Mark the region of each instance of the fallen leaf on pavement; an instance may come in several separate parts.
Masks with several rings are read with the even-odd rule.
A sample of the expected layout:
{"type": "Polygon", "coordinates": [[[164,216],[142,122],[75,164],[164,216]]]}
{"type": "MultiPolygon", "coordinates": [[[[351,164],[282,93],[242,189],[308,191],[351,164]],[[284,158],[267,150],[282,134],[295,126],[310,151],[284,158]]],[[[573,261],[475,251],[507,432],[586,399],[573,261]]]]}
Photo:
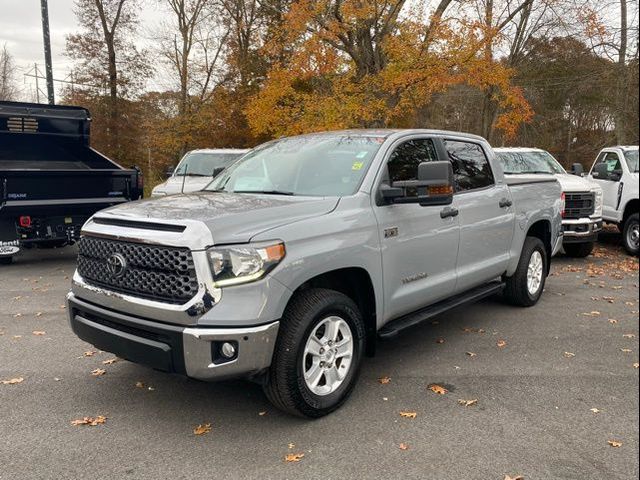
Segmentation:
{"type": "Polygon", "coordinates": [[[635,336],[635,334],[629,333],[625,334],[623,334],[623,337],[626,338],[634,338],[635,336]]]}
{"type": "Polygon", "coordinates": [[[621,351],[625,353],[631,353],[632,351],[631,349],[625,348],[620,348],[620,352],[621,351]]]}
{"type": "Polygon", "coordinates": [[[485,331],[484,329],[478,328],[477,328],[466,327],[462,328],[462,331],[466,333],[484,333],[485,331]]]}
{"type": "Polygon", "coordinates": [[[107,417],[101,415],[94,417],[83,417],[82,419],[72,420],[71,425],[75,426],[84,425],[95,426],[103,424],[106,422],[107,417]]]}
{"type": "Polygon", "coordinates": [[[430,384],[428,387],[431,391],[437,394],[442,395],[449,393],[447,389],[437,384],[430,384]]]}
{"type": "Polygon", "coordinates": [[[595,414],[602,412],[597,408],[592,408],[589,410],[595,414]]]}
{"type": "Polygon", "coordinates": [[[575,353],[569,352],[564,351],[566,352],[563,353],[564,357],[569,358],[575,357],[575,353]]]}
{"type": "Polygon", "coordinates": [[[32,334],[36,336],[41,336],[46,335],[46,332],[44,331],[33,331],[32,334]]]}
{"type": "Polygon", "coordinates": [[[478,400],[476,399],[464,400],[466,399],[459,399],[458,402],[459,404],[464,406],[467,407],[472,406],[477,404],[478,400]]]}
{"type": "Polygon", "coordinates": [[[93,355],[97,352],[93,351],[85,351],[84,353],[83,351],[83,356],[88,357],[94,356],[93,355]]]}
{"type": "Polygon", "coordinates": [[[43,314],[42,312],[38,312],[34,315],[37,317],[39,317],[43,315],[43,314]]]}
{"type": "Polygon", "coordinates": [[[404,418],[409,418],[413,419],[416,418],[417,414],[416,412],[402,411],[398,413],[400,414],[400,416],[404,418]]]}
{"type": "Polygon", "coordinates": [[[17,377],[19,378],[13,378],[8,380],[4,380],[0,381],[0,383],[4,384],[5,385],[18,384],[23,382],[25,378],[21,377],[17,377]]]}
{"type": "Polygon", "coordinates": [[[16,301],[21,299],[22,297],[22,295],[19,295],[14,297],[13,296],[12,300],[16,301]]]}
{"type": "Polygon", "coordinates": [[[295,448],[295,444],[293,443],[289,443],[288,446],[289,449],[291,449],[295,448]]]}
{"type": "Polygon", "coordinates": [[[110,365],[115,363],[119,360],[116,356],[116,358],[109,359],[102,361],[102,364],[105,365],[110,365]]]}
{"type": "Polygon", "coordinates": [[[440,338],[436,340],[435,343],[440,344],[441,344],[445,343],[445,339],[441,338],[440,338]]]}
{"type": "Polygon", "coordinates": [[[636,363],[633,364],[633,367],[637,369],[639,368],[640,364],[636,362],[636,363]]]}
{"type": "Polygon", "coordinates": [[[611,324],[617,324],[618,322],[618,320],[614,319],[610,319],[607,321],[611,324]]]}
{"type": "Polygon", "coordinates": [[[13,315],[14,318],[18,318],[23,316],[22,315],[21,313],[17,313],[13,315]]]}
{"type": "Polygon", "coordinates": [[[388,384],[391,382],[391,378],[387,376],[386,376],[379,378],[378,381],[381,384],[388,384]]]}
{"type": "Polygon", "coordinates": [[[621,441],[610,440],[609,439],[607,443],[612,447],[617,448],[623,445],[621,441]]]}
{"type": "Polygon", "coordinates": [[[598,311],[590,311],[592,312],[584,313],[581,315],[588,316],[598,316],[602,314],[598,311]]]}
{"type": "Polygon", "coordinates": [[[145,386],[145,384],[143,382],[139,381],[137,382],[136,382],[135,386],[138,388],[144,388],[145,386]]]}
{"type": "Polygon", "coordinates": [[[514,477],[505,474],[504,480],[524,480],[524,477],[519,475],[514,477]]]}
{"type": "Polygon", "coordinates": [[[502,348],[506,346],[507,344],[507,342],[505,340],[501,339],[496,342],[497,347],[502,348]]]}
{"type": "Polygon", "coordinates": [[[305,454],[303,453],[290,453],[292,454],[287,454],[285,457],[285,462],[291,463],[292,462],[298,462],[303,458],[305,454]]]}
{"type": "Polygon", "coordinates": [[[206,424],[201,424],[194,428],[193,433],[195,435],[203,435],[210,432],[211,430],[211,424],[209,423],[204,423],[206,424]]]}
{"type": "Polygon", "coordinates": [[[472,357],[476,356],[476,353],[468,351],[469,352],[465,352],[466,355],[472,357]]]}
{"type": "Polygon", "coordinates": [[[399,449],[402,450],[408,450],[409,448],[408,444],[404,443],[400,443],[399,445],[399,449]]]}
{"type": "Polygon", "coordinates": [[[260,416],[262,416],[266,415],[267,412],[265,411],[260,411],[262,412],[258,412],[259,417],[260,416]]]}
{"type": "Polygon", "coordinates": [[[106,370],[98,368],[95,369],[91,371],[91,373],[92,376],[101,376],[105,374],[106,374],[106,370]]]}

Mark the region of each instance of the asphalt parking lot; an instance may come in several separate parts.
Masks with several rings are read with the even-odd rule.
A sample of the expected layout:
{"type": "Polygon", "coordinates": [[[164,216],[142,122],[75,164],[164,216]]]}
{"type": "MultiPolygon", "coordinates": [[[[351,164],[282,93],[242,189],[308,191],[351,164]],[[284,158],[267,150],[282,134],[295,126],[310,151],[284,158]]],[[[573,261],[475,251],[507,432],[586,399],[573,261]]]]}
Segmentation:
{"type": "Polygon", "coordinates": [[[290,417],[272,408],[257,385],[240,381],[208,384],[155,371],[121,360],[110,363],[114,355],[96,350],[73,335],[68,326],[63,300],[74,268],[75,248],[26,252],[11,266],[0,268],[0,382],[0,417],[0,480],[12,479],[303,478],[322,479],[387,478],[504,480],[505,475],[529,479],[638,479],[638,263],[617,246],[618,236],[609,232],[594,256],[584,260],[557,258],[540,304],[530,309],[513,308],[493,299],[449,313],[379,345],[377,356],[365,361],[358,387],[345,406],[330,416],[312,422],[290,417]],[[72,425],[73,420],[101,415],[107,419],[97,426],[72,425]],[[194,428],[205,423],[212,427],[208,433],[194,436],[194,428]],[[427,388],[434,383],[449,391],[440,396],[427,388]],[[285,455],[303,453],[298,462],[285,462],[285,455]],[[96,368],[106,371],[100,376],[91,375],[96,368]],[[477,400],[466,407],[458,400],[477,400]]]}

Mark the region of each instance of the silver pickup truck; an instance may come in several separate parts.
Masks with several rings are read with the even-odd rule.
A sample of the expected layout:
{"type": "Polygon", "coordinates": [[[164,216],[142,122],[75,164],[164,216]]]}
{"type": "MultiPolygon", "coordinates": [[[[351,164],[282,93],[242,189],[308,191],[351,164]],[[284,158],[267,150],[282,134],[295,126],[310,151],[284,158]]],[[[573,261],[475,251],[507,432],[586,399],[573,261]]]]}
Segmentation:
{"type": "Polygon", "coordinates": [[[83,340],[130,361],[208,381],[242,376],[261,383],[269,399],[279,408],[299,416],[320,417],[339,407],[353,390],[363,355],[374,353],[377,337],[388,337],[447,310],[500,292],[512,304],[531,307],[541,296],[552,258],[562,243],[561,212],[563,208],[560,185],[553,176],[523,175],[507,181],[490,145],[480,136],[429,130],[357,130],[313,134],[275,140],[258,147],[221,173],[204,191],[127,204],[97,213],[83,227],[77,267],[67,299],[72,330],[83,340]]]}

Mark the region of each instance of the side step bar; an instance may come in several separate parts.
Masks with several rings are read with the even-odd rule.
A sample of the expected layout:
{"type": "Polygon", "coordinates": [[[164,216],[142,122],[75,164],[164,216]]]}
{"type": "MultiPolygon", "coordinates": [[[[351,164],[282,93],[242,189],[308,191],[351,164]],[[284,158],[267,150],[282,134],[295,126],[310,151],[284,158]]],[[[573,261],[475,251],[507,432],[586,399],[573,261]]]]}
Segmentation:
{"type": "Polygon", "coordinates": [[[505,283],[498,281],[494,281],[450,298],[393,320],[384,325],[378,332],[379,338],[389,338],[394,336],[402,330],[414,326],[435,316],[462,305],[476,302],[484,298],[500,292],[504,289],[505,283]]]}

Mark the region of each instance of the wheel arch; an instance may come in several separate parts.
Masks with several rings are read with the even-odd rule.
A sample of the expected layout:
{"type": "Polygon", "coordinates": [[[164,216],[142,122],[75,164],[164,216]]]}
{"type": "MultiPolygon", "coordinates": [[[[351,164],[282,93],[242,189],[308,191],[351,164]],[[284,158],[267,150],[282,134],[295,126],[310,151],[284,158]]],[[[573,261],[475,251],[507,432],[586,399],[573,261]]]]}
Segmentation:
{"type": "Polygon", "coordinates": [[[362,315],[365,327],[365,351],[368,356],[373,356],[375,352],[377,325],[377,316],[375,291],[372,279],[368,271],[361,267],[346,267],[321,273],[307,280],[295,289],[288,303],[298,293],[313,288],[324,288],[340,292],[348,297],[356,303],[362,315]]]}
{"type": "Polygon", "coordinates": [[[629,216],[635,213],[639,213],[640,207],[640,199],[634,198],[627,202],[624,209],[621,225],[625,226],[624,225],[629,216]]]}
{"type": "Polygon", "coordinates": [[[548,275],[550,271],[552,252],[553,247],[551,237],[551,224],[549,220],[541,219],[532,224],[527,231],[526,237],[532,237],[539,238],[543,242],[547,256],[547,269],[546,274],[548,275]]]}

